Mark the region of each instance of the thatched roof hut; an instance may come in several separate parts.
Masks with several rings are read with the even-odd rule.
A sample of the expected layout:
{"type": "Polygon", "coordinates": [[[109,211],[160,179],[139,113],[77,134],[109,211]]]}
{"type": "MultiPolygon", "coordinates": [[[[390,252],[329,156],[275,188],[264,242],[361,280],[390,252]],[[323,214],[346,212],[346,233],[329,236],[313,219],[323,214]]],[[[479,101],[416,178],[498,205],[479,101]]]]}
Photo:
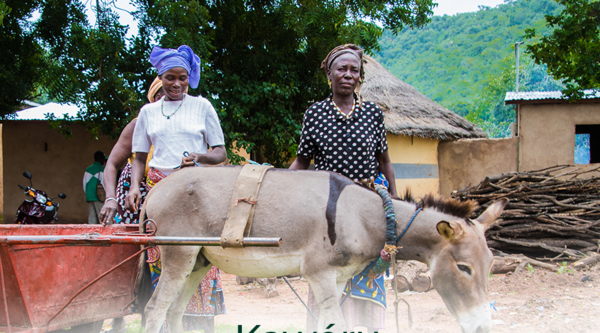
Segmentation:
{"type": "Polygon", "coordinates": [[[454,140],[464,138],[485,138],[486,134],[467,120],[431,100],[419,92],[415,88],[399,79],[384,68],[381,64],[371,57],[365,55],[365,79],[361,89],[361,95],[364,100],[375,102],[384,111],[385,125],[388,132],[398,135],[415,136],[426,138],[442,140],[454,140]]]}

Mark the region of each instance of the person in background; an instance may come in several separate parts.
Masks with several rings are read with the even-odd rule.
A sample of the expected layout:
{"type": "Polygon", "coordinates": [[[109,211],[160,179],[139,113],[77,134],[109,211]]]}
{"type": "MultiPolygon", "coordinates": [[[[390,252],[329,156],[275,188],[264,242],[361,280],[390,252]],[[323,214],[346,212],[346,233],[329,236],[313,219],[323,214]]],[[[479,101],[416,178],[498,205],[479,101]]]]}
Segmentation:
{"type": "MultiPolygon", "coordinates": [[[[137,119],[136,117],[124,128],[116,144],[113,148],[111,152],[105,169],[103,182],[106,193],[106,199],[99,216],[100,216],[100,222],[104,224],[116,223],[135,224],[139,223],[139,209],[143,203],[147,193],[146,184],[147,167],[142,181],[139,185],[141,196],[140,205],[137,211],[133,213],[125,210],[125,200],[132,184],[131,177],[132,163],[135,157],[131,152],[132,148],[132,138],[137,119]],[[117,173],[119,168],[125,164],[125,166],[117,180],[117,173]]],[[[150,86],[147,97],[150,103],[160,100],[164,95],[161,78],[156,77],[150,86]]],[[[152,155],[150,152],[148,159],[149,161],[152,155]]]]}
{"type": "MultiPolygon", "coordinates": [[[[307,169],[314,157],[315,169],[335,172],[356,181],[373,179],[375,183],[386,187],[391,197],[397,198],[394,173],[389,156],[382,110],[374,103],[361,100],[360,87],[364,77],[363,52],[361,48],[353,44],[346,44],[335,47],[322,62],[321,67],[325,72],[332,88],[332,94],[324,100],[313,104],[305,113],[297,157],[289,169],[307,169]]],[[[357,326],[366,326],[370,332],[385,328],[386,293],[383,276],[379,275],[368,285],[369,279],[363,279],[360,275],[353,278],[351,288],[347,283],[343,294],[351,293],[342,306],[343,315],[350,330],[357,326]]],[[[314,314],[318,316],[319,310],[318,304],[310,287],[308,305],[314,314]]],[[[307,316],[307,332],[316,331],[316,322],[311,316],[307,316]]]]}
{"type": "Polygon", "coordinates": [[[98,216],[102,208],[103,203],[98,196],[98,189],[99,185],[102,185],[104,168],[106,157],[102,151],[96,151],[94,154],[94,163],[86,169],[83,180],[83,186],[89,209],[88,224],[98,224],[99,220],[98,216]]]}

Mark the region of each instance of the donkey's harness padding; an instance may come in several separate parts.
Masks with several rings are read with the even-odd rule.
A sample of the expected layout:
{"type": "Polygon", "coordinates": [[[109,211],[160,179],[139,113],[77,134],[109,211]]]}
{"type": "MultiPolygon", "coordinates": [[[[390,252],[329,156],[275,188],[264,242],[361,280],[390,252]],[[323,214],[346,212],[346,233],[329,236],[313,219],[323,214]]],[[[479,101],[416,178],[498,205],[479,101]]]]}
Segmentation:
{"type": "Polygon", "coordinates": [[[220,242],[222,247],[243,247],[243,237],[249,235],[252,223],[255,205],[257,201],[259,190],[266,171],[273,167],[268,165],[258,165],[249,164],[244,165],[237,179],[231,201],[224,228],[222,233],[220,242]]]}

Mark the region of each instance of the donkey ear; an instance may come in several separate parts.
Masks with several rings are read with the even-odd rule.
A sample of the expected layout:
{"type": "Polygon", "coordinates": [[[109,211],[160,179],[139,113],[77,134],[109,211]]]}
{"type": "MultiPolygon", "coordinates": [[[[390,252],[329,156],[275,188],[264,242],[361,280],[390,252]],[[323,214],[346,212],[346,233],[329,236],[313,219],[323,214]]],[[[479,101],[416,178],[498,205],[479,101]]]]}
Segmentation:
{"type": "Polygon", "coordinates": [[[451,221],[441,221],[436,226],[438,233],[445,238],[449,240],[453,240],[458,239],[463,236],[463,231],[462,227],[459,223],[451,221]]]}
{"type": "Polygon", "coordinates": [[[503,198],[498,200],[488,207],[476,220],[483,225],[484,229],[488,229],[496,220],[501,214],[509,201],[507,198],[503,198]]]}

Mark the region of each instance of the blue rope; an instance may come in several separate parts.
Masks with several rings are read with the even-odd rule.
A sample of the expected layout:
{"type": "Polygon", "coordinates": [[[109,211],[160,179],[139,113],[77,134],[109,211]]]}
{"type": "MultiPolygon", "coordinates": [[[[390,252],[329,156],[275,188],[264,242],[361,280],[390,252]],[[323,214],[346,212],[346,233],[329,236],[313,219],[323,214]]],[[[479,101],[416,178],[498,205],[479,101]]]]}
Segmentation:
{"type": "Polygon", "coordinates": [[[405,228],[403,232],[396,238],[396,243],[400,240],[409,228],[413,222],[414,220],[421,211],[423,209],[420,207],[415,213],[408,224],[405,228]]]}

